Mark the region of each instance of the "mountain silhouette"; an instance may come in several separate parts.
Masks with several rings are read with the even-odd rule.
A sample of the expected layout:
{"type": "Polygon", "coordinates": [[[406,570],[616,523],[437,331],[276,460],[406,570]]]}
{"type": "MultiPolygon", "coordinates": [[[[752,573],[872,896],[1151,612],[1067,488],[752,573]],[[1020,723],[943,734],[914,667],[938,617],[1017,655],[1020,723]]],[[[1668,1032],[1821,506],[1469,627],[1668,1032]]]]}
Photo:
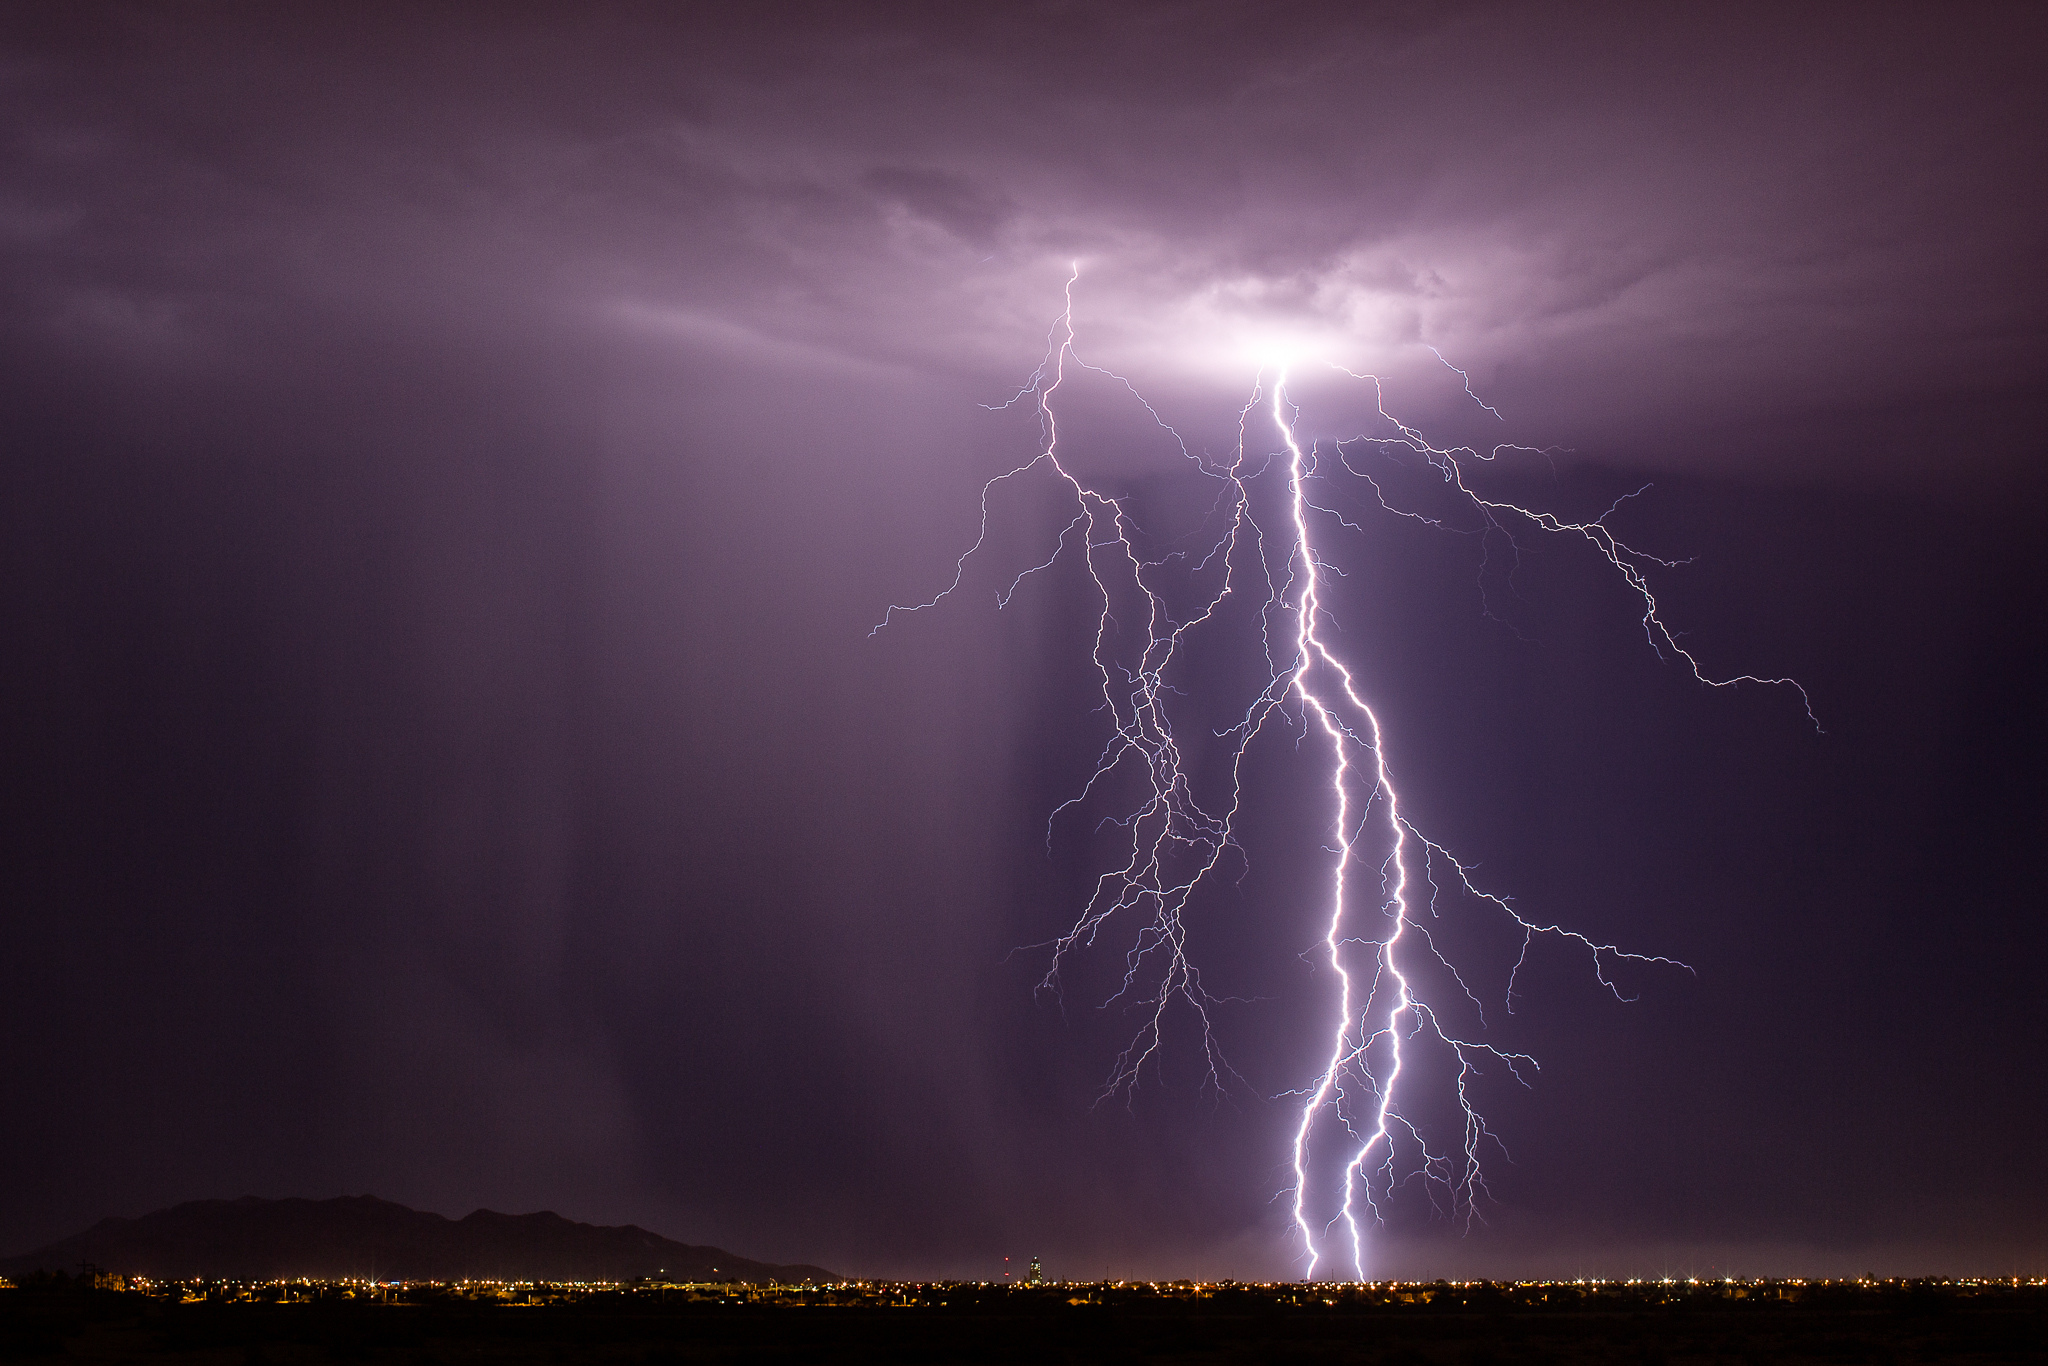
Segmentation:
{"type": "Polygon", "coordinates": [[[366,1195],[323,1200],[246,1198],[189,1202],[133,1219],[107,1218],[81,1234],[0,1261],[0,1276],[17,1277],[42,1269],[57,1271],[89,1261],[111,1272],[160,1279],[310,1279],[616,1281],[658,1276],[677,1281],[822,1282],[839,1279],[822,1268],[806,1264],[778,1265],[745,1259],[718,1248],[677,1243],[636,1226],[608,1227],[574,1222],[551,1212],[511,1215],[480,1209],[457,1221],[366,1195]]]}

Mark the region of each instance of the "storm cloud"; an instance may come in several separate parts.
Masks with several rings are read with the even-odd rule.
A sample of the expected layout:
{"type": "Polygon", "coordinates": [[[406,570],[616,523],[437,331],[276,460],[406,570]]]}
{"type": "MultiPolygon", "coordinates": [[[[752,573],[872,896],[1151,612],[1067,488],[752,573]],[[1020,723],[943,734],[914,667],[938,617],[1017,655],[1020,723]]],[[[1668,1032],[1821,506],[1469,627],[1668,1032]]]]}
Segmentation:
{"type": "MultiPolygon", "coordinates": [[[[1765,694],[1703,695],[1650,652],[1621,596],[1554,546],[1501,580],[1469,538],[1376,525],[1344,608],[1417,755],[1416,801],[1526,903],[1692,962],[1624,1007],[1554,963],[1529,990],[1525,1041],[1550,1070],[1497,1112],[1513,1153],[1494,1229],[1464,1236],[1422,1219],[1386,1235],[1404,1270],[2009,1270],[2048,1194],[2019,1136],[2043,1085],[2030,850],[2041,828],[2040,619],[2043,21],[2030,6],[1058,5],[985,7],[90,5],[15,8],[0,39],[0,381],[8,399],[9,923],[0,1083],[13,1097],[0,1242],[30,1244],[185,1197],[374,1192],[447,1212],[539,1208],[851,1271],[988,1274],[1003,1254],[1043,1254],[1051,1273],[1277,1274],[1292,1264],[1276,1206],[1292,1006],[1250,1004],[1228,1026],[1256,1086],[1229,1103],[1171,1083],[1124,1106],[1092,1104],[1122,1021],[1035,998],[1036,959],[1087,874],[1087,838],[1046,841],[1045,820],[1101,740],[1073,666],[1085,604],[1054,574],[999,613],[988,585],[870,640],[885,607],[931,596],[974,536],[982,483],[1030,454],[1037,428],[1000,405],[1037,366],[1071,272],[1084,344],[1208,444],[1224,441],[1249,385],[1244,339],[1275,330],[1340,345],[1423,427],[1556,449],[1505,479],[1550,506],[1592,512],[1649,482],[1630,533],[1672,560],[1670,613],[1716,661],[1806,681],[1827,733],[1765,694]],[[1506,416],[1497,433],[1432,347],[1506,416]]],[[[1278,993],[1313,990],[1295,940],[1245,948],[1291,876],[1270,860],[1225,939],[1278,993]]],[[[1016,566],[1053,522],[1016,506],[1016,566]]]]}

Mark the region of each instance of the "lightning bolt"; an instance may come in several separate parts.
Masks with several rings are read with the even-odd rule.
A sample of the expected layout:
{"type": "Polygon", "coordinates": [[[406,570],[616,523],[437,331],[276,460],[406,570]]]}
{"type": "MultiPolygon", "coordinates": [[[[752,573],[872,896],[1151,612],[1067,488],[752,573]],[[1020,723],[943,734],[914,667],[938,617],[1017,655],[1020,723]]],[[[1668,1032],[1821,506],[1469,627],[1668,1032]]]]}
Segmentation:
{"type": "MultiPolygon", "coordinates": [[[[1311,1280],[1339,1247],[1363,1279],[1366,1225],[1378,1223],[1401,1187],[1418,1181],[1443,1211],[1471,1226],[1487,1193],[1481,1154],[1499,1142],[1473,1101],[1472,1082],[1495,1067],[1526,1086],[1536,1060],[1489,1044],[1447,1021],[1444,1010],[1468,1006],[1483,1031],[1485,1006],[1435,940],[1439,895],[1447,887],[1518,933],[1521,949],[1506,977],[1506,1005],[1537,938],[1554,938],[1584,952],[1600,985],[1628,1000],[1608,970],[1619,960],[1691,970],[1670,957],[1634,952],[1522,914],[1508,898],[1475,885],[1468,866],[1416,828],[1401,803],[1383,723],[1333,642],[1321,538],[1362,531],[1313,495],[1339,469],[1364,482],[1384,511],[1438,525],[1441,521],[1395,505],[1351,456],[1369,449],[1406,449],[1429,463],[1490,533],[1524,529],[1582,541],[1609,564],[1640,602],[1649,644],[1711,687],[1770,683],[1796,691],[1811,720],[1811,700],[1793,679],[1710,675],[1666,624],[1649,581],[1650,568],[1674,564],[1629,547],[1599,518],[1578,522],[1483,495],[1468,482],[1468,465],[1536,451],[1517,445],[1439,447],[1388,413],[1377,377],[1331,366],[1372,391],[1381,430],[1326,443],[1301,439],[1286,364],[1263,364],[1239,413],[1236,447],[1226,461],[1197,455],[1124,376],[1082,360],[1076,348],[1073,269],[1040,366],[1000,409],[1033,404],[1042,437],[1031,459],[987,481],[980,494],[980,529],[945,588],[926,601],[889,607],[873,631],[953,597],[991,536],[991,497],[1002,485],[1043,474],[1069,499],[1072,513],[1045,554],[995,593],[1001,609],[1027,580],[1077,555],[1098,606],[1091,654],[1110,731],[1089,776],[1048,818],[1047,841],[1063,814],[1134,791],[1100,827],[1122,830],[1121,855],[1102,873],[1069,929],[1041,946],[1050,959],[1039,990],[1059,996],[1069,960],[1125,925],[1122,981],[1101,1004],[1134,1008],[1141,1022],[1104,1081],[1103,1096],[1131,1095],[1163,1047],[1171,1012],[1185,1006],[1196,1023],[1207,1088],[1242,1083],[1220,1049],[1212,1011],[1227,999],[1210,994],[1189,951],[1185,912],[1202,888],[1247,866],[1236,834],[1245,803],[1245,759],[1260,736],[1278,730],[1324,754],[1329,865],[1318,955],[1335,982],[1317,1075],[1289,1096],[1301,1105],[1289,1152],[1291,1213],[1311,1280]],[[1191,471],[1213,489],[1206,534],[1154,555],[1130,503],[1083,479],[1063,445],[1057,397],[1082,372],[1121,388],[1174,443],[1191,471]],[[1263,680],[1233,726],[1191,737],[1225,747],[1219,791],[1199,795],[1191,754],[1176,727],[1188,641],[1234,622],[1256,628],[1263,680]],[[1433,1097],[1448,1117],[1448,1144],[1421,1117],[1433,1097]],[[1432,1093],[1419,1080],[1430,1056],[1449,1064],[1432,1093]]],[[[1465,373],[1437,353],[1486,412],[1465,373]]]]}

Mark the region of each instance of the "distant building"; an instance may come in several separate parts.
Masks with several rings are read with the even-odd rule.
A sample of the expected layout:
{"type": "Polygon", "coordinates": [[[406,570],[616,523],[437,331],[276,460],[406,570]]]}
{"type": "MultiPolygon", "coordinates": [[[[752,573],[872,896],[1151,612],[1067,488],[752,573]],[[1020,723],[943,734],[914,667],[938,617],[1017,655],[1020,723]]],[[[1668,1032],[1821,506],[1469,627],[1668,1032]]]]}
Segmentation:
{"type": "Polygon", "coordinates": [[[1027,1283],[1033,1285],[1043,1284],[1043,1274],[1040,1260],[1034,1256],[1029,1263],[1027,1278],[1027,1283]]]}

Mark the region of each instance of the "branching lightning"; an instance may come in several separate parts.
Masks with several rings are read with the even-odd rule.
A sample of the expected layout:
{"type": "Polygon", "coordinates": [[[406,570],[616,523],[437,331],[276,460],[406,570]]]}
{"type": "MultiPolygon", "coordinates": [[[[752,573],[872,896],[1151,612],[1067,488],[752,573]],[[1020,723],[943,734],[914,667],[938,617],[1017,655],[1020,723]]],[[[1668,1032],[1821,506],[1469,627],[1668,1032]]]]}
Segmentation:
{"type": "MultiPolygon", "coordinates": [[[[1360,530],[1314,495],[1341,470],[1364,484],[1385,511],[1437,524],[1437,519],[1395,505],[1350,455],[1371,448],[1402,448],[1427,461],[1490,532],[1532,531],[1584,541],[1639,599],[1649,644],[1713,688],[1766,683],[1794,690],[1813,717],[1805,691],[1792,679],[1709,675],[1663,620],[1648,569],[1672,564],[1629,547],[1599,518],[1578,522],[1483,495],[1468,482],[1468,465],[1532,451],[1525,446],[1439,447],[1387,412],[1378,378],[1331,366],[1370,390],[1384,431],[1328,442],[1300,438],[1286,360],[1261,363],[1227,460],[1196,455],[1123,376],[1084,361],[1075,349],[1075,270],[1039,368],[1005,405],[1035,404],[1043,441],[1030,459],[983,485],[980,531],[945,588],[927,601],[888,608],[877,632],[898,614],[933,608],[954,594],[990,538],[990,497],[1002,484],[1042,475],[1071,498],[1072,515],[1044,554],[995,595],[1004,606],[1026,580],[1076,555],[1098,602],[1092,656],[1110,732],[1089,776],[1049,820],[1128,791],[1137,797],[1103,823],[1122,831],[1119,861],[1099,875],[1071,927],[1051,942],[1042,990],[1058,994],[1068,962],[1115,929],[1126,947],[1120,984],[1104,1003],[1135,1007],[1141,1024],[1107,1077],[1103,1095],[1130,1094],[1164,1045],[1170,1015],[1184,1007],[1196,1024],[1207,1084],[1222,1089],[1236,1078],[1218,1044],[1211,995],[1189,950],[1184,912],[1205,885],[1241,872],[1246,758],[1262,735],[1277,732],[1322,757],[1329,862],[1317,957],[1334,981],[1316,1074],[1290,1096],[1301,1105],[1289,1156],[1291,1210],[1311,1278],[1341,1253],[1363,1277],[1366,1233],[1402,1187],[1419,1183],[1452,1217],[1472,1222],[1487,1194],[1481,1157],[1496,1140],[1473,1100],[1473,1079],[1495,1068],[1526,1085],[1535,1059],[1487,1044],[1445,1014],[1453,1006],[1485,1028],[1484,1005],[1436,942],[1440,892],[1448,891],[1498,917],[1521,945],[1506,978],[1506,1004],[1535,941],[1551,937],[1585,954],[1600,985],[1627,1000],[1609,968],[1621,961],[1685,968],[1670,957],[1634,952],[1522,914],[1507,898],[1476,886],[1467,866],[1417,828],[1402,804],[1384,724],[1338,651],[1328,606],[1326,539],[1360,530]],[[1205,539],[1152,555],[1128,501],[1084,480],[1062,443],[1059,394],[1082,371],[1122,387],[1173,440],[1192,471],[1215,488],[1205,539]],[[1262,680],[1233,724],[1188,738],[1224,746],[1223,780],[1200,786],[1177,724],[1189,641],[1232,615],[1256,627],[1262,680]],[[1422,1082],[1428,1060],[1441,1060],[1444,1079],[1429,1091],[1422,1082]],[[1433,1095],[1449,1122],[1425,1122],[1433,1095]]],[[[1438,353],[1479,406],[1468,375],[1438,353]]]]}

